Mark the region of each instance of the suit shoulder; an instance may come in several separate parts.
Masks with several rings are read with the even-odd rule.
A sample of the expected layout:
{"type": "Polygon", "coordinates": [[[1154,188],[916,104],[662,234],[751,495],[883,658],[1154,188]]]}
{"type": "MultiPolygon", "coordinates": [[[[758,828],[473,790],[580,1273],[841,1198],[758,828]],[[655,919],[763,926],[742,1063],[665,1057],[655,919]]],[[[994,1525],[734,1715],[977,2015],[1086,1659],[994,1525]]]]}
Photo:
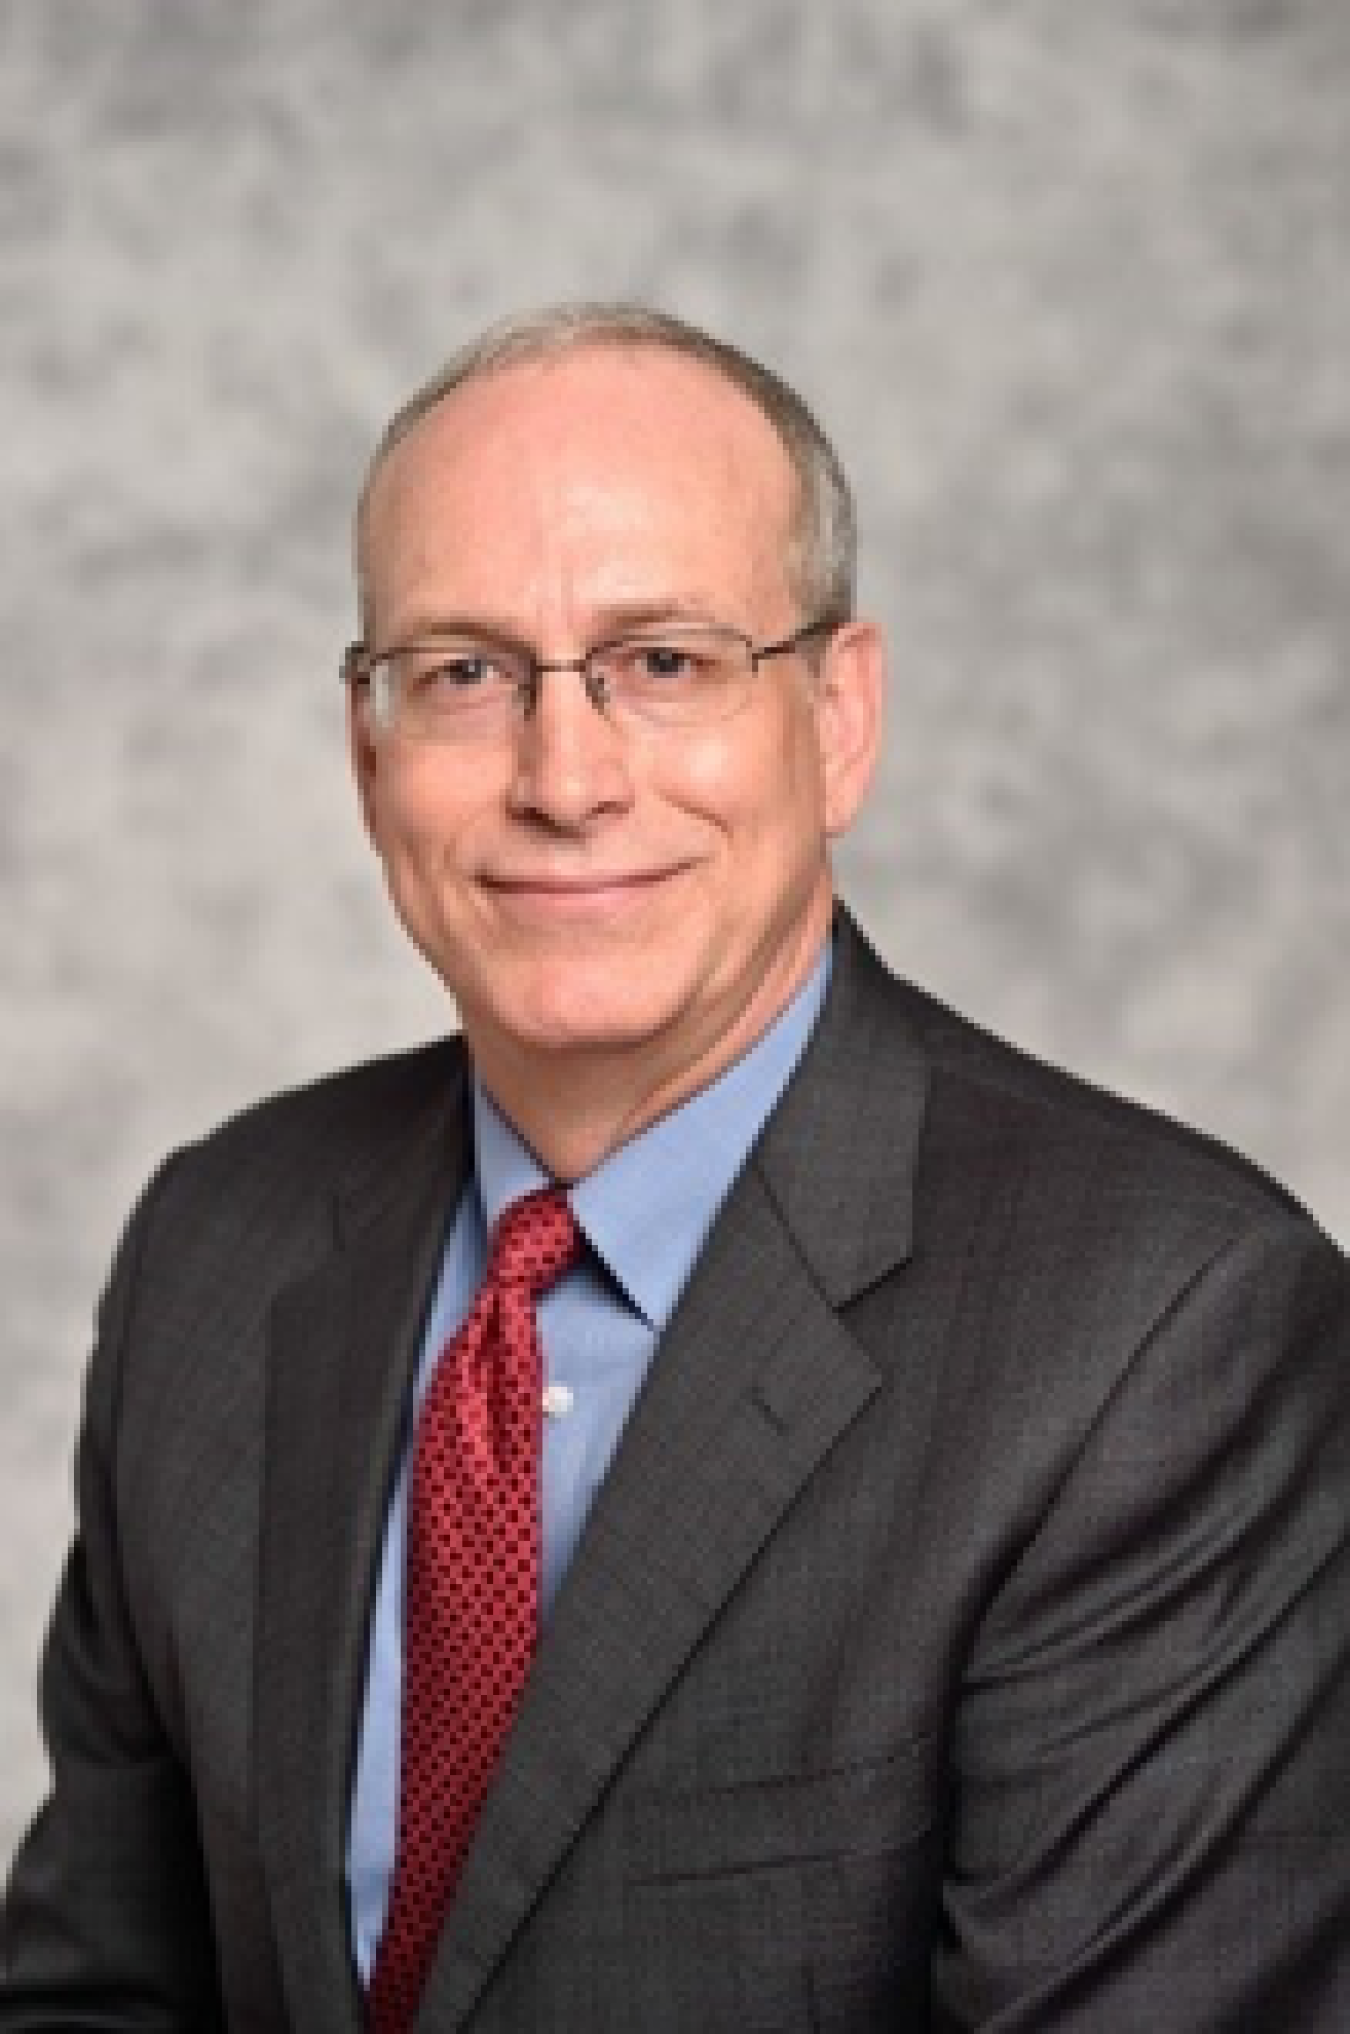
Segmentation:
{"type": "Polygon", "coordinates": [[[1230,1209],[1234,1217],[1311,1219],[1297,1198],[1268,1172],[1220,1138],[1139,1101],[1114,1092],[1009,1041],[918,990],[903,989],[936,1077],[976,1098],[984,1113],[1022,1120],[1028,1136],[1047,1152],[1088,1163],[1099,1187],[1117,1186],[1230,1209]]]}
{"type": "Polygon", "coordinates": [[[458,1101],[464,1089],[467,1061],[461,1040],[452,1036],[334,1071],[251,1104],[175,1154],[174,1169],[196,1181],[301,1166],[315,1176],[333,1178],[379,1165],[389,1153],[400,1148],[423,1119],[441,1116],[458,1101]]]}
{"type": "Polygon", "coordinates": [[[1207,1208],[1223,1228],[1270,1220],[1312,1224],[1309,1213],[1281,1183],[1224,1141],[1138,1101],[1118,1095],[1019,1046],[894,974],[850,923],[845,931],[845,966],[855,997],[884,1015],[883,1030],[923,1063],[931,1098],[949,1131],[981,1143],[988,1155],[995,1143],[1026,1178],[1089,1183],[1095,1193],[1118,1191],[1150,1200],[1158,1217],[1168,1205],[1207,1208]]]}

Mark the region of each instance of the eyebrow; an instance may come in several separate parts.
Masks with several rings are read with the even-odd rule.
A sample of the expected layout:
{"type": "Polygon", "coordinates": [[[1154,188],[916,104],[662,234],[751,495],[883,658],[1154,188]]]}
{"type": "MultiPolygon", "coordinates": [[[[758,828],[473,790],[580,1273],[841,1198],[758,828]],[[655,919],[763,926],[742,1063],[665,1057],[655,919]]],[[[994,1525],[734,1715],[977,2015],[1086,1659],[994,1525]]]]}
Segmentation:
{"type": "Polygon", "coordinates": [[[603,629],[622,632],[672,622],[712,624],[717,613],[715,604],[696,597],[669,596],[659,600],[642,600],[614,603],[601,608],[600,613],[603,629]]]}
{"type": "MultiPolygon", "coordinates": [[[[633,631],[677,622],[713,626],[728,626],[718,620],[713,604],[697,597],[675,595],[605,604],[593,615],[596,642],[633,631]]],[[[483,614],[454,614],[441,611],[415,613],[398,633],[397,640],[406,643],[434,642],[444,638],[468,638],[531,651],[534,647],[514,624],[483,614]]]]}

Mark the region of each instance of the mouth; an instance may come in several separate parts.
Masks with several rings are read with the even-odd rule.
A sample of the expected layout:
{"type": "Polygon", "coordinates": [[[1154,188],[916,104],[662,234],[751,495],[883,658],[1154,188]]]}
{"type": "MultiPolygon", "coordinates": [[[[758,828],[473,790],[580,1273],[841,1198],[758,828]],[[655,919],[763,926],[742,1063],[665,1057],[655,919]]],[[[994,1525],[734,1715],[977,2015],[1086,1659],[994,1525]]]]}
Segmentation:
{"type": "Polygon", "coordinates": [[[563,876],[540,873],[509,873],[484,876],[483,888],[502,906],[529,912],[582,913],[595,910],[618,909],[641,902],[682,873],[684,864],[676,864],[651,870],[589,873],[563,876]]]}

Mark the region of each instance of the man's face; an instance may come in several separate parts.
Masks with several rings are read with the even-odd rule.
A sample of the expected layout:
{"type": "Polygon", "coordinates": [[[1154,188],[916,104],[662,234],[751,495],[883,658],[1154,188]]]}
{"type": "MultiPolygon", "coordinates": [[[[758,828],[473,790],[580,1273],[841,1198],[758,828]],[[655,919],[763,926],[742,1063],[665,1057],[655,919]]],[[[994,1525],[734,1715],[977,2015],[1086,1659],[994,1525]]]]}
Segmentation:
{"type": "MultiPolygon", "coordinates": [[[[352,713],[353,754],[368,827],[405,928],[457,998],[465,1033],[489,1088],[601,1066],[653,1098],[651,1115],[701,1084],[762,1031],[808,971],[828,927],[831,900],[826,841],[851,820],[867,782],[874,749],[879,655],[872,630],[856,624],[832,644],[816,677],[801,656],[762,664],[746,707],[704,728],[619,728],[592,704],[576,673],[546,674],[532,714],[501,740],[452,747],[371,734],[358,701],[352,713]]],[[[373,647],[383,650],[447,628],[525,645],[542,659],[570,659],[634,624],[678,619],[727,624],[763,644],[803,623],[784,571],[793,494],[791,467],[771,425],[739,391],[699,364],[661,350],[590,350],[508,368],[464,386],[431,411],[388,455],[369,496],[364,555],[373,647]]]]}

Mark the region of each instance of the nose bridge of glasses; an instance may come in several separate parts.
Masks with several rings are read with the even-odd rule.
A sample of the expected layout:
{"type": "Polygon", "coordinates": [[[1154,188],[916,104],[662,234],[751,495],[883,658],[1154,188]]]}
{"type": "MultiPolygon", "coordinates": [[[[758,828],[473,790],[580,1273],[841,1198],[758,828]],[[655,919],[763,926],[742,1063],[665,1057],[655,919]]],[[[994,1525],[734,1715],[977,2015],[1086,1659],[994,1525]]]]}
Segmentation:
{"type": "Polygon", "coordinates": [[[518,694],[527,714],[536,713],[542,690],[541,681],[546,674],[574,674],[580,678],[588,700],[597,711],[604,712],[611,700],[610,686],[603,665],[602,653],[592,650],[570,659],[530,659],[522,671],[518,694]]]}

